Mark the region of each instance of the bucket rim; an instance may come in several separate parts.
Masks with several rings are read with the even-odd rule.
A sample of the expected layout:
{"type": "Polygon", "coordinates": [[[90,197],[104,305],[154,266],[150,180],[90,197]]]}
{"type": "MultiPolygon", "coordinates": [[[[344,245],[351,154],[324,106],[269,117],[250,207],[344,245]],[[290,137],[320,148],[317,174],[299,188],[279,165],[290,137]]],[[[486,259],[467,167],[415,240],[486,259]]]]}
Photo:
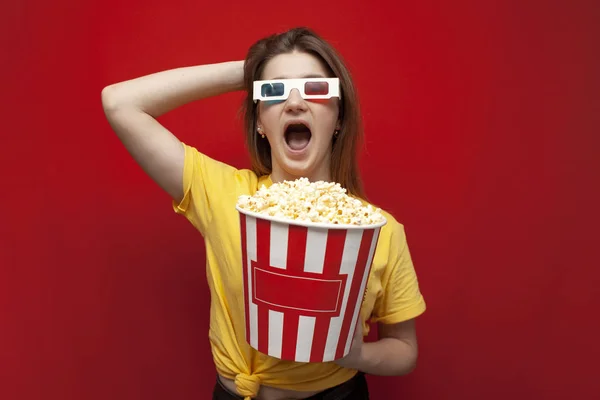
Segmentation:
{"type": "Polygon", "coordinates": [[[318,228],[332,230],[338,229],[339,230],[367,230],[380,228],[387,224],[387,218],[382,214],[383,221],[375,224],[365,225],[341,224],[320,223],[305,221],[297,221],[278,217],[270,216],[250,211],[243,209],[236,205],[236,209],[239,213],[259,219],[289,225],[299,226],[311,228],[318,228]]]}

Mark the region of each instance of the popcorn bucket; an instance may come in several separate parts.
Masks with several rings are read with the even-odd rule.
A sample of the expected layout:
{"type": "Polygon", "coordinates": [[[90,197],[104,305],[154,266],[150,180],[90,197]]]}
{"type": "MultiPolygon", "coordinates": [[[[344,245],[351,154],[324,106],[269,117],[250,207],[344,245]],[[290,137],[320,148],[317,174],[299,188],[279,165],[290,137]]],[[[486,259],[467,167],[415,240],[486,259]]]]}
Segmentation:
{"type": "Polygon", "coordinates": [[[251,347],[263,353],[280,359],[301,362],[327,362],[342,358],[348,354],[353,338],[381,227],[386,224],[385,220],[377,225],[357,226],[291,221],[250,212],[237,207],[240,219],[246,330],[246,338],[251,347]]]}

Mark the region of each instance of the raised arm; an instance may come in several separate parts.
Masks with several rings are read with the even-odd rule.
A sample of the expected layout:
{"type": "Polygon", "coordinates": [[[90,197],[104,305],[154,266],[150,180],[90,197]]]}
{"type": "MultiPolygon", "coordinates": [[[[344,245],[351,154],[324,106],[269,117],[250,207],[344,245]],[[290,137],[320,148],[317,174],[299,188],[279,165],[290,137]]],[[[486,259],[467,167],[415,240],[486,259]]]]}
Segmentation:
{"type": "Polygon", "coordinates": [[[168,130],[158,122],[156,118],[174,109],[190,102],[232,91],[243,90],[243,60],[222,63],[173,69],[114,84],[106,87],[102,91],[102,103],[105,114],[112,128],[132,156],[145,172],[178,203],[183,197],[183,178],[184,150],[180,141],[168,130]]]}

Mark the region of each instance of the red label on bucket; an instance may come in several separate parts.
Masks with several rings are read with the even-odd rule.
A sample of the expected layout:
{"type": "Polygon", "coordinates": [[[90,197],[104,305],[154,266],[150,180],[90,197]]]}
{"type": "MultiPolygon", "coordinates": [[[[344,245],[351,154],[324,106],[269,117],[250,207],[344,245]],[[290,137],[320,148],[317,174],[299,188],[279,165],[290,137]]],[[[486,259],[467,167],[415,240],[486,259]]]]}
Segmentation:
{"type": "Polygon", "coordinates": [[[305,274],[290,275],[288,271],[268,266],[260,266],[252,260],[252,268],[254,288],[253,293],[253,301],[258,304],[262,303],[270,309],[281,312],[295,310],[306,316],[325,316],[332,317],[339,316],[346,280],[346,275],[340,275],[326,279],[305,274]]]}

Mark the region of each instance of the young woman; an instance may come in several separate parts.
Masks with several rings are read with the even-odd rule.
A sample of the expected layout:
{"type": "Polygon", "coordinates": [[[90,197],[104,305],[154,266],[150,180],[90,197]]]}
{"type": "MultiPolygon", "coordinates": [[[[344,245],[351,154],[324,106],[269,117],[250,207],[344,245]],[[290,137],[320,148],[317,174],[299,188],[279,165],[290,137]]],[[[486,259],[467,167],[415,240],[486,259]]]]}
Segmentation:
{"type": "Polygon", "coordinates": [[[102,102],[108,121],[128,151],[145,172],[172,197],[174,210],[188,219],[203,236],[206,244],[207,273],[211,296],[209,339],[217,372],[213,399],[368,399],[368,392],[364,374],[401,375],[409,373],[416,365],[417,345],[414,319],[425,310],[403,228],[389,213],[383,212],[388,221],[381,231],[355,337],[349,354],[339,361],[323,363],[302,363],[283,361],[256,351],[246,343],[243,292],[239,218],[235,206],[239,195],[255,193],[262,185],[305,177],[312,181],[320,180],[338,182],[351,194],[364,199],[355,152],[363,134],[356,92],[348,70],[334,49],[325,41],[309,29],[297,28],[259,41],[251,47],[245,60],[174,69],[107,86],[102,93],[102,102]],[[206,156],[195,148],[181,142],[155,119],[162,114],[190,102],[237,90],[246,90],[245,111],[246,140],[252,162],[251,170],[237,169],[206,156]],[[368,320],[378,324],[379,339],[365,344],[362,337],[368,333],[368,320]],[[333,94],[329,99],[313,99],[309,94],[333,94]]]}

